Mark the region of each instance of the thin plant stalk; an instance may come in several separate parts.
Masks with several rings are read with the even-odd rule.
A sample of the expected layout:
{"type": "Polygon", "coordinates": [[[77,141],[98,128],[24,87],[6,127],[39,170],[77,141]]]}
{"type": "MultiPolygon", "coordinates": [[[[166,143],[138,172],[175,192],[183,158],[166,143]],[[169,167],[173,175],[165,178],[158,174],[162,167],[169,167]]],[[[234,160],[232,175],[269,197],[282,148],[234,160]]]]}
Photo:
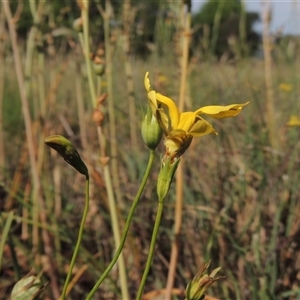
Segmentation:
{"type": "Polygon", "coordinates": [[[5,245],[9,234],[13,219],[14,214],[12,210],[11,212],[9,212],[8,216],[6,221],[1,235],[0,246],[0,272],[2,268],[2,261],[4,250],[5,245]]]}
{"type": "Polygon", "coordinates": [[[117,200],[120,206],[124,207],[125,206],[123,202],[122,195],[120,188],[120,184],[118,175],[117,152],[117,145],[115,113],[114,102],[113,81],[112,58],[112,51],[110,41],[110,28],[109,21],[110,23],[111,12],[112,8],[110,0],[105,0],[105,12],[103,16],[104,22],[104,28],[105,50],[106,73],[107,83],[107,90],[109,97],[108,106],[109,122],[110,138],[111,158],[112,178],[115,192],[117,200]]]}
{"type": "Polygon", "coordinates": [[[84,105],[82,89],[81,83],[80,68],[80,64],[77,55],[74,58],[76,63],[75,80],[76,96],[78,112],[79,127],[82,146],[86,157],[84,158],[88,159],[89,155],[87,154],[89,153],[88,148],[89,148],[87,134],[85,118],[84,105]]]}
{"type": "MultiPolygon", "coordinates": [[[[82,88],[82,80],[80,64],[79,56],[78,54],[80,46],[78,46],[74,49],[76,52],[74,58],[76,71],[75,72],[75,83],[77,106],[80,137],[83,150],[83,155],[87,164],[88,168],[90,169],[92,168],[91,163],[91,158],[90,160],[91,155],[90,146],[88,142],[87,129],[85,118],[85,113],[84,100],[82,88]]],[[[94,182],[95,181],[91,180],[90,185],[90,193],[91,199],[94,199],[94,182]]],[[[83,37],[81,33],[80,35],[81,43],[82,47],[84,46],[83,37]]]]}
{"type": "Polygon", "coordinates": [[[136,300],[141,300],[148,275],[152,262],[155,250],[155,246],[157,238],[161,220],[164,204],[163,206],[164,199],[158,199],[158,207],[154,226],[148,254],[145,268],[141,281],[136,298],[136,300]]]}
{"type": "Polygon", "coordinates": [[[155,152],[152,150],[150,150],[148,162],[144,175],[138,190],[128,214],[121,240],[117,250],[112,260],[95,285],[88,295],[86,299],[87,300],[91,300],[93,296],[101,284],[107,276],[117,261],[123,249],[126,239],[134,213],[138,204],[151,170],[155,156],[155,152]]]}
{"type": "Polygon", "coordinates": [[[85,223],[86,219],[89,209],[89,178],[90,177],[86,176],[85,191],[85,202],[84,209],[81,221],[77,240],[75,248],[73,254],[68,272],[64,285],[61,297],[58,299],[63,300],[64,300],[66,296],[66,294],[71,277],[72,273],[76,260],[80,247],[82,239],[85,223]]]}
{"type": "Polygon", "coordinates": [[[46,114],[46,110],[45,95],[46,95],[45,88],[45,82],[44,78],[45,70],[45,57],[44,53],[39,53],[38,56],[38,88],[40,104],[40,113],[42,117],[43,118],[44,118],[46,114]]]}
{"type": "MultiPolygon", "coordinates": [[[[44,76],[45,72],[44,59],[44,53],[40,52],[39,54],[38,52],[38,68],[37,72],[38,74],[37,78],[38,90],[39,104],[40,105],[36,104],[36,109],[37,113],[36,116],[37,120],[39,115],[43,121],[46,115],[45,96],[45,83],[44,76]]],[[[38,153],[37,159],[38,173],[40,174],[42,171],[43,164],[45,151],[45,145],[43,141],[44,141],[45,137],[45,130],[37,130],[38,134],[38,149],[37,153],[38,153]]],[[[41,126],[39,122],[34,122],[36,123],[36,127],[37,127],[41,126]]]]}
{"type": "Polygon", "coordinates": [[[3,124],[3,108],[4,86],[4,78],[5,66],[4,61],[5,39],[5,20],[4,13],[3,9],[1,9],[0,14],[0,67],[1,65],[0,72],[0,185],[4,178],[5,161],[4,142],[4,138],[3,131],[4,133],[3,124]]]}
{"type": "Polygon", "coordinates": [[[241,0],[241,10],[239,22],[239,26],[240,42],[240,51],[243,56],[247,55],[248,53],[247,45],[246,40],[247,40],[246,21],[246,15],[245,0],[241,0]]]}
{"type": "MultiPolygon", "coordinates": [[[[165,299],[171,299],[172,291],[174,283],[177,262],[179,249],[179,237],[181,228],[182,220],[183,194],[183,185],[184,163],[184,159],[182,159],[178,167],[176,174],[176,191],[175,214],[174,235],[174,239],[172,243],[172,248],[171,252],[169,268],[167,281],[165,299]]],[[[191,28],[191,2],[185,6],[187,10],[185,15],[183,43],[183,48],[181,66],[181,76],[180,85],[179,102],[178,106],[180,111],[183,111],[185,103],[186,89],[187,85],[188,67],[188,60],[190,40],[191,28]]]]}
{"type": "Polygon", "coordinates": [[[122,37],[122,42],[123,50],[125,57],[125,61],[124,59],[126,77],[127,91],[129,118],[132,122],[129,122],[130,132],[130,137],[131,141],[132,149],[137,150],[138,144],[137,132],[136,123],[137,125],[136,118],[136,114],[134,92],[134,88],[133,73],[131,59],[130,51],[131,46],[130,41],[130,33],[132,21],[131,11],[132,13],[131,4],[131,0],[125,0],[123,7],[123,17],[124,29],[122,37]]]}
{"type": "MultiPolygon", "coordinates": [[[[89,29],[88,24],[89,16],[88,12],[89,6],[89,1],[82,1],[81,4],[82,11],[83,29],[83,37],[80,38],[84,51],[85,61],[87,66],[87,70],[90,92],[94,109],[97,105],[96,96],[96,90],[91,66],[91,62],[89,58],[89,29]]],[[[110,212],[114,237],[114,239],[116,246],[120,244],[120,240],[119,225],[115,201],[111,179],[110,169],[108,164],[103,164],[104,172],[105,176],[104,177],[109,200],[110,212]]],[[[129,299],[126,270],[125,263],[123,258],[118,262],[121,289],[122,293],[122,297],[125,299],[129,299]]],[[[106,157],[105,148],[105,138],[103,134],[100,126],[97,126],[98,136],[101,154],[102,158],[106,157]]],[[[109,90],[110,95],[109,108],[112,104],[112,109],[113,109],[112,94],[112,85],[111,70],[108,76],[109,90]]],[[[107,16],[105,20],[105,24],[106,35],[109,34],[109,21],[107,16]]],[[[116,161],[116,149],[111,151],[111,154],[113,157],[112,161],[116,161]]],[[[115,168],[113,168],[114,178],[117,178],[118,174],[115,168]]],[[[110,63],[107,64],[110,71],[111,69],[111,57],[110,59],[110,63]]],[[[107,3],[105,17],[108,12],[109,7],[107,3]]],[[[109,48],[106,48],[106,53],[111,51],[109,48]]],[[[106,41],[107,47],[109,47],[109,41],[106,41]]],[[[110,124],[114,123],[111,119],[110,113],[110,124]]],[[[116,164],[111,166],[116,167],[116,164]]],[[[114,131],[115,133],[115,128],[113,125],[114,131]]],[[[116,143],[111,143],[114,144],[116,147],[116,143]]],[[[110,38],[107,35],[106,38],[110,38]]]]}
{"type": "Polygon", "coordinates": [[[87,74],[88,78],[89,90],[91,94],[91,98],[93,106],[95,108],[97,103],[96,98],[96,94],[95,85],[94,81],[92,68],[90,60],[89,32],[89,0],[86,1],[82,1],[81,4],[82,5],[81,10],[81,15],[83,22],[83,34],[79,33],[79,37],[83,48],[84,55],[86,68],[87,68],[87,74]]]}
{"type": "MultiPolygon", "coordinates": [[[[25,77],[24,78],[25,92],[28,98],[30,94],[30,89],[32,70],[33,62],[32,64],[33,54],[35,47],[34,43],[36,35],[38,31],[38,26],[31,26],[26,44],[26,56],[25,60],[24,73],[25,77]]],[[[39,210],[38,200],[36,186],[34,186],[33,191],[33,202],[32,213],[34,222],[38,222],[39,210]]],[[[38,251],[39,239],[39,232],[37,226],[32,226],[32,242],[33,248],[32,250],[34,254],[38,251]]],[[[30,7],[34,21],[36,21],[36,10],[35,1],[29,1],[30,7]]],[[[40,255],[35,255],[35,261],[38,265],[40,263],[38,260],[40,255]]],[[[37,175],[38,177],[38,170],[37,175]]]]}
{"type": "MultiPolygon", "coordinates": [[[[48,62],[49,74],[50,86],[48,90],[44,100],[41,99],[41,113],[46,113],[44,109],[48,108],[48,114],[52,114],[51,110],[55,108],[57,97],[57,92],[58,88],[66,69],[68,65],[68,60],[66,59],[62,64],[58,71],[56,66],[61,64],[56,61],[58,57],[55,53],[52,39],[48,39],[48,45],[49,49],[51,49],[48,62]]],[[[54,215],[53,222],[53,231],[58,232],[59,225],[57,221],[60,218],[62,209],[61,182],[61,166],[56,162],[57,153],[51,150],[51,156],[54,162],[54,166],[52,171],[52,175],[54,187],[54,204],[53,211],[54,215]]],[[[63,257],[61,249],[61,236],[57,234],[54,237],[54,242],[55,254],[57,265],[58,270],[63,273],[63,257]]],[[[51,21],[51,16],[49,16],[49,24],[51,21]]],[[[45,61],[43,58],[44,62],[43,66],[45,69],[45,61]]]]}
{"type": "Polygon", "coordinates": [[[186,85],[188,69],[188,65],[189,47],[190,43],[191,27],[191,7],[187,5],[187,11],[185,17],[184,27],[183,46],[183,50],[181,66],[181,72],[180,87],[179,100],[178,107],[180,111],[183,111],[185,103],[186,89],[186,85]]]}
{"type": "Polygon", "coordinates": [[[21,152],[21,154],[18,160],[17,168],[16,169],[9,190],[9,194],[5,202],[5,210],[8,211],[12,209],[14,204],[13,202],[20,188],[23,177],[25,165],[28,161],[28,151],[26,147],[26,145],[23,145],[21,152]]]}
{"type": "MultiPolygon", "coordinates": [[[[113,186],[111,180],[111,176],[109,167],[108,162],[105,162],[103,164],[104,179],[106,184],[106,189],[107,193],[111,219],[111,223],[113,231],[115,246],[120,245],[121,241],[119,225],[117,208],[115,199],[113,191],[113,186]]],[[[119,263],[118,261],[119,269],[119,273],[121,290],[123,299],[129,299],[129,295],[128,288],[126,270],[124,256],[121,254],[119,258],[119,263]]],[[[99,134],[99,139],[103,141],[105,138],[102,132],[102,128],[99,126],[97,126],[98,136],[99,134]]],[[[103,150],[104,148],[105,142],[100,144],[103,150]]],[[[101,157],[105,159],[106,155],[105,154],[101,157]]]]}
{"type": "MultiPolygon", "coordinates": [[[[113,187],[111,179],[110,169],[107,161],[106,160],[107,155],[105,150],[106,140],[102,130],[102,126],[97,126],[97,130],[100,147],[103,169],[104,174],[104,178],[106,185],[106,189],[108,197],[109,206],[114,239],[115,243],[115,247],[121,244],[121,240],[119,227],[118,214],[116,203],[113,191],[113,187]]],[[[120,283],[122,295],[123,299],[129,299],[129,294],[128,289],[126,269],[125,264],[124,257],[122,253],[120,253],[118,262],[119,270],[120,283]]]]}
{"type": "Polygon", "coordinates": [[[272,46],[269,32],[269,28],[271,16],[271,3],[267,2],[263,4],[266,5],[263,14],[263,41],[264,61],[265,75],[266,97],[266,108],[267,124],[269,139],[270,143],[273,148],[278,150],[279,145],[276,132],[274,115],[274,93],[272,79],[272,65],[271,48],[272,46]]]}
{"type": "MultiPolygon", "coordinates": [[[[29,217],[29,209],[28,211],[30,197],[32,185],[31,186],[31,182],[28,182],[25,187],[23,201],[24,201],[24,205],[22,207],[22,217],[26,219],[30,218],[29,217]]],[[[29,230],[28,225],[26,222],[22,222],[22,230],[21,237],[23,241],[26,241],[28,239],[29,235],[29,230]]]]}
{"type": "MultiPolygon", "coordinates": [[[[33,62],[33,56],[35,48],[35,41],[38,31],[38,26],[40,17],[37,11],[36,2],[35,0],[33,1],[29,1],[29,5],[33,21],[35,25],[31,26],[26,44],[26,55],[24,69],[24,83],[26,96],[29,97],[31,88],[31,82],[33,62]]],[[[34,185],[33,190],[33,203],[32,214],[35,222],[38,222],[39,212],[38,195],[39,191],[37,186],[34,185]]],[[[33,226],[32,231],[32,235],[33,253],[36,253],[38,248],[39,242],[39,232],[37,226],[33,226]]],[[[35,255],[36,261],[39,265],[39,255],[35,255]]],[[[39,167],[37,161],[37,176],[39,176],[39,167]]],[[[39,1],[39,12],[42,4],[43,4],[39,1]]],[[[36,102],[33,103],[36,104],[36,102]]]]}
{"type": "MultiPolygon", "coordinates": [[[[13,52],[14,62],[20,95],[21,100],[24,119],[26,136],[30,162],[32,179],[33,180],[34,192],[33,194],[36,198],[33,200],[39,199],[39,203],[35,203],[41,207],[39,214],[42,223],[47,223],[47,218],[46,216],[44,199],[40,190],[41,189],[41,185],[38,172],[37,163],[35,157],[34,141],[31,123],[31,118],[29,108],[29,104],[26,91],[21,59],[20,56],[17,40],[16,28],[13,19],[8,1],[2,0],[2,4],[5,14],[8,25],[11,41],[13,52]]],[[[58,288],[57,277],[54,272],[53,265],[51,261],[52,251],[49,235],[47,231],[43,229],[42,234],[46,256],[49,264],[49,275],[52,289],[54,297],[57,298],[59,297],[59,290],[58,288]]]]}
{"type": "Polygon", "coordinates": [[[216,46],[219,34],[219,32],[220,24],[224,6],[225,5],[225,1],[220,1],[215,15],[214,20],[212,32],[212,37],[211,41],[210,54],[213,55],[215,54],[216,46]]]}
{"type": "MultiPolygon", "coordinates": [[[[54,192],[54,216],[56,220],[60,220],[59,219],[61,215],[62,206],[61,187],[61,169],[60,165],[56,163],[54,166],[52,174],[53,174],[54,192]]],[[[61,270],[63,265],[63,260],[61,248],[61,242],[60,237],[57,233],[54,237],[54,244],[56,251],[56,257],[58,269],[61,270]]],[[[55,231],[59,233],[59,225],[56,221],[53,225],[55,231]]],[[[51,152],[51,155],[56,157],[58,153],[54,152],[51,152]]]]}

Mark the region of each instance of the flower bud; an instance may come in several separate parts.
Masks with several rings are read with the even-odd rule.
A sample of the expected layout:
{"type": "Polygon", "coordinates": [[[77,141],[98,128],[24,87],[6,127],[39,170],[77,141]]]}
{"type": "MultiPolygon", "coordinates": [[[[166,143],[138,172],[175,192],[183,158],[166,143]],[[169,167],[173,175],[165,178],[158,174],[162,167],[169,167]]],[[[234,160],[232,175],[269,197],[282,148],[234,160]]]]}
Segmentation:
{"type": "Polygon", "coordinates": [[[83,28],[83,25],[82,18],[78,18],[74,20],[73,25],[73,29],[77,32],[82,32],[83,28]]]}
{"type": "Polygon", "coordinates": [[[96,75],[101,76],[104,74],[105,70],[105,61],[103,59],[96,55],[93,60],[93,68],[96,75]]]}
{"type": "Polygon", "coordinates": [[[98,76],[102,76],[104,74],[105,70],[105,65],[103,64],[99,64],[93,63],[93,69],[96,75],[98,76]]]}
{"type": "Polygon", "coordinates": [[[95,110],[94,108],[93,116],[92,116],[94,123],[98,126],[102,126],[104,119],[105,118],[103,113],[100,109],[96,108],[95,110]]]}
{"type": "Polygon", "coordinates": [[[151,110],[150,107],[148,107],[146,116],[145,117],[142,123],[141,130],[143,140],[147,147],[152,150],[155,150],[159,144],[161,140],[162,136],[162,130],[154,115],[153,115],[151,110]]]}
{"type": "Polygon", "coordinates": [[[88,178],[89,177],[88,170],[86,166],[78,153],[71,142],[64,137],[60,135],[54,135],[47,137],[45,140],[45,144],[57,151],[64,159],[64,160],[77,170],[79,172],[84,175],[88,178]]]}
{"type": "Polygon", "coordinates": [[[159,201],[161,201],[164,199],[168,192],[173,178],[178,166],[180,159],[176,159],[171,162],[171,158],[169,157],[166,161],[166,162],[162,164],[158,177],[157,184],[157,192],[159,201]]]}
{"type": "Polygon", "coordinates": [[[199,271],[198,272],[192,280],[187,286],[186,291],[186,296],[185,300],[200,300],[204,299],[207,289],[216,281],[220,279],[224,278],[224,276],[215,277],[218,272],[220,271],[221,267],[214,269],[209,276],[206,272],[210,264],[210,260],[209,262],[205,263],[202,264],[199,271]]]}
{"type": "Polygon", "coordinates": [[[28,300],[33,299],[41,293],[44,288],[39,278],[35,276],[26,276],[20,280],[15,284],[11,293],[11,300],[28,300]]]}

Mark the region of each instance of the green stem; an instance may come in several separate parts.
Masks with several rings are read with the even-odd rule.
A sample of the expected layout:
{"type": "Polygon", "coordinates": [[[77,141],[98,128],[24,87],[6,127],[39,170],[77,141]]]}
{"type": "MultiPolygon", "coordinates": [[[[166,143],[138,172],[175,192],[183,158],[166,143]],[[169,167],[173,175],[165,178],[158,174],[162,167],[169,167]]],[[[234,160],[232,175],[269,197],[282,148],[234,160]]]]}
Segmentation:
{"type": "Polygon", "coordinates": [[[71,261],[70,266],[64,285],[62,294],[60,298],[61,300],[65,299],[68,286],[72,273],[72,272],[79,250],[82,239],[85,222],[88,213],[89,207],[89,178],[90,177],[86,176],[85,196],[85,204],[83,213],[81,221],[77,240],[76,244],[71,261]]]}
{"type": "Polygon", "coordinates": [[[101,284],[107,276],[117,261],[123,249],[129,229],[133,216],[133,215],[138,204],[140,198],[143,191],[151,170],[153,163],[155,155],[155,152],[152,150],[150,150],[150,153],[147,167],[143,178],[130,210],[127,218],[123,234],[121,238],[120,244],[112,260],[95,285],[86,298],[86,300],[91,300],[93,296],[101,284]]]}
{"type": "MultiPolygon", "coordinates": [[[[6,240],[9,235],[9,234],[11,227],[13,219],[14,214],[12,210],[8,215],[5,225],[3,229],[1,238],[0,243],[0,271],[2,267],[2,259],[4,251],[5,243],[6,245],[6,240]]],[[[2,220],[2,215],[1,218],[2,220]]]]}
{"type": "Polygon", "coordinates": [[[80,33],[79,34],[80,41],[84,51],[84,55],[87,71],[89,88],[93,105],[93,107],[96,107],[96,94],[92,68],[90,59],[89,54],[90,56],[89,35],[89,15],[88,11],[89,7],[89,1],[85,1],[85,6],[82,10],[83,28],[83,33],[84,34],[80,33]]]}
{"type": "Polygon", "coordinates": [[[140,300],[142,296],[148,275],[152,262],[154,254],[155,246],[157,238],[160,225],[161,218],[163,210],[163,205],[164,199],[159,199],[158,209],[157,212],[154,226],[148,255],[145,269],[142,278],[137,295],[136,300],[140,300]]]}

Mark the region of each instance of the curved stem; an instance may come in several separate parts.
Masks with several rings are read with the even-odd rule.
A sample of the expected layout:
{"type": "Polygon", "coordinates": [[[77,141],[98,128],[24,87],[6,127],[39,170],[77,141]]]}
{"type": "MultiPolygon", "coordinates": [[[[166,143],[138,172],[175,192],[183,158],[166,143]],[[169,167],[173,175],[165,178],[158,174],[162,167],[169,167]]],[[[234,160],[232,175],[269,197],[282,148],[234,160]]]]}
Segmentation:
{"type": "Polygon", "coordinates": [[[163,210],[163,200],[165,199],[159,199],[158,209],[157,212],[154,226],[148,255],[145,269],[142,278],[136,299],[139,300],[141,299],[144,288],[146,281],[152,262],[154,254],[155,246],[156,242],[162,214],[163,210]]]}
{"type": "Polygon", "coordinates": [[[143,191],[151,170],[153,163],[155,155],[155,152],[152,150],[150,150],[149,158],[147,167],[143,178],[137,193],[130,209],[126,222],[123,234],[121,238],[120,244],[112,260],[108,266],[94,286],[86,298],[86,300],[91,300],[93,296],[101,284],[107,276],[117,261],[121,253],[124,246],[125,242],[134,213],[137,206],[140,198],[143,191]]]}
{"type": "Polygon", "coordinates": [[[76,244],[71,261],[69,269],[64,285],[62,294],[60,298],[62,300],[64,300],[66,296],[68,285],[69,284],[72,272],[79,250],[82,239],[85,222],[88,213],[89,205],[89,178],[87,175],[86,179],[85,192],[85,204],[83,213],[81,221],[77,240],[76,244]]]}

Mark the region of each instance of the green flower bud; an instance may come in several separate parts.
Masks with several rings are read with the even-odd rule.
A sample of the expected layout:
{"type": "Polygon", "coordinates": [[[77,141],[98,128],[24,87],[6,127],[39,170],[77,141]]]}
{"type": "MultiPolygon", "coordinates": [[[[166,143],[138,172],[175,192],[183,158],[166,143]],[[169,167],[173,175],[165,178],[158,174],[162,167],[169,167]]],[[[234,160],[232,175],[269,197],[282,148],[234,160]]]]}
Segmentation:
{"type": "Polygon", "coordinates": [[[166,162],[162,164],[158,177],[157,186],[157,192],[159,201],[161,201],[164,199],[168,192],[173,178],[177,168],[180,161],[180,159],[175,159],[171,164],[171,158],[169,157],[166,161],[166,162]]]}
{"type": "Polygon", "coordinates": [[[78,18],[74,20],[73,25],[74,30],[78,32],[82,32],[83,28],[83,25],[82,18],[78,18]]]}
{"type": "Polygon", "coordinates": [[[147,113],[142,123],[141,130],[143,140],[147,147],[152,150],[155,150],[159,144],[162,138],[162,134],[163,134],[162,130],[160,126],[152,112],[152,111],[148,105],[147,113]]]}
{"type": "Polygon", "coordinates": [[[38,277],[34,276],[26,276],[20,280],[15,284],[11,293],[11,300],[32,300],[36,297],[43,291],[44,287],[41,282],[41,281],[38,277]]]}
{"type": "Polygon", "coordinates": [[[205,263],[202,264],[199,271],[198,272],[192,280],[187,286],[186,291],[186,296],[185,300],[202,300],[205,298],[205,294],[208,288],[216,281],[220,279],[224,278],[224,276],[215,277],[218,272],[220,271],[221,267],[219,267],[215,269],[208,275],[206,272],[210,264],[210,260],[209,262],[205,263]]]}
{"type": "Polygon", "coordinates": [[[105,65],[102,63],[95,63],[94,61],[93,65],[93,69],[96,75],[98,76],[102,76],[104,74],[105,70],[105,65]]]}
{"type": "Polygon", "coordinates": [[[45,140],[45,144],[57,151],[64,159],[64,160],[77,170],[79,172],[84,175],[88,178],[89,177],[88,170],[86,166],[78,153],[71,142],[64,137],[60,135],[54,135],[47,137],[45,140]]]}

